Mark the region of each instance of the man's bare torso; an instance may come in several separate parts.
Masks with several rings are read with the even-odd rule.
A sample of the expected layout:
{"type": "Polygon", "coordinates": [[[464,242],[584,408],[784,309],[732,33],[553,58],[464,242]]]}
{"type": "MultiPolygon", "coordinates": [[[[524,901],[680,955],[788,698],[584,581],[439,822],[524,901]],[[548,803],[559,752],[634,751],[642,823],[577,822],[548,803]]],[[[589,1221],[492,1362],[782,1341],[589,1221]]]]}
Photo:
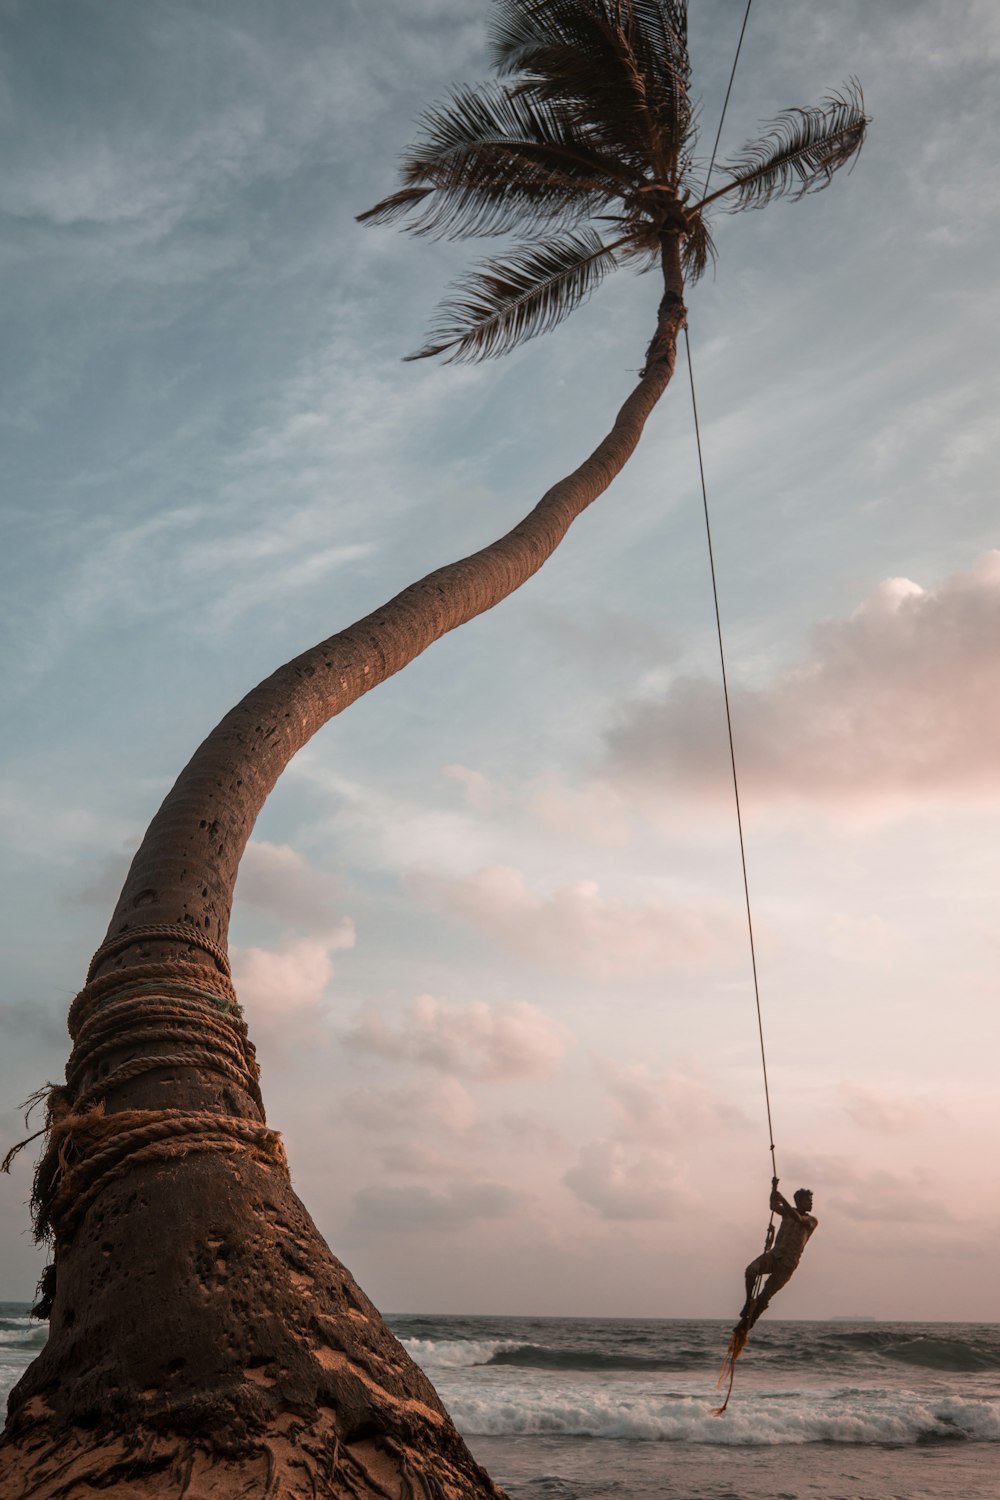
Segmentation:
{"type": "Polygon", "coordinates": [[[804,1214],[797,1218],[790,1216],[782,1217],[775,1240],[772,1252],[775,1261],[783,1269],[797,1266],[807,1241],[817,1226],[818,1220],[810,1214],[804,1214]]]}

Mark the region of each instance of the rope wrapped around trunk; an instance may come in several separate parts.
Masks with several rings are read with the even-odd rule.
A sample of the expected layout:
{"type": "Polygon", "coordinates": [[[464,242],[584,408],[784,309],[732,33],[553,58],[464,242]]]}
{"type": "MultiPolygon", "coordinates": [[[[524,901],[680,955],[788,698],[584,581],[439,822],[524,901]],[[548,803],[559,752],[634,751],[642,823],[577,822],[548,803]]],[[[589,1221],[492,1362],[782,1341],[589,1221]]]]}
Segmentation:
{"type": "MultiPolygon", "coordinates": [[[[92,981],[97,970],[118,953],[135,946],[146,946],[151,943],[181,943],[213,957],[220,973],[230,978],[231,970],[226,950],[191,922],[173,924],[149,924],[123,930],[107,937],[94,954],[88,967],[87,978],[88,984],[92,981]]],[[[204,962],[192,958],[192,962],[204,962]]]]}
{"type": "MultiPolygon", "coordinates": [[[[211,966],[200,956],[140,963],[90,979],[69,1008],[68,1026],[74,1045],[66,1067],[66,1083],[45,1085],[28,1102],[28,1111],[45,1102],[46,1125],[10,1149],[0,1168],[7,1172],[15,1156],[32,1141],[44,1136],[45,1144],[33,1178],[32,1209],[35,1239],[66,1245],[100,1192],[138,1166],[206,1151],[228,1155],[247,1154],[287,1175],[287,1161],[280,1136],[266,1126],[255,1053],[231,982],[213,951],[211,966]],[[249,1113],[177,1109],[106,1109],[111,1090],[147,1073],[188,1068],[218,1075],[242,1089],[249,1113]]],[[[50,1267],[43,1278],[40,1302],[33,1312],[44,1318],[51,1308],[55,1280],[50,1267]]],[[[148,929],[149,940],[165,940],[160,930],[148,929]]]]}
{"type": "Polygon", "coordinates": [[[210,1150],[226,1154],[248,1153],[287,1174],[287,1162],[280,1135],[258,1122],[208,1111],[160,1110],[127,1110],[105,1115],[102,1105],[83,1113],[70,1112],[50,1122],[46,1150],[36,1173],[33,1205],[36,1236],[66,1242],[101,1191],[136,1166],[210,1150]]]}

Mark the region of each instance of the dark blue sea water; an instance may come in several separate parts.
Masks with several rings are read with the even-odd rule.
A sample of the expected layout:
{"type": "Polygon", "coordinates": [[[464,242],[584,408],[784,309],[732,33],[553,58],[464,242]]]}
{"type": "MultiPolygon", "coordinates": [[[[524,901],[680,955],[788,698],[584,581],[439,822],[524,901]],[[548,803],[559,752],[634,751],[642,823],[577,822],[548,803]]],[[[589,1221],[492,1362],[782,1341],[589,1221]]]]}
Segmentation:
{"type": "MultiPolygon", "coordinates": [[[[729,1411],[717,1419],[715,1381],[729,1333],[723,1322],[687,1321],[397,1316],[388,1319],[403,1344],[428,1373],[474,1452],[514,1500],[830,1500],[1000,1500],[1000,1326],[762,1321],[740,1363],[729,1411]]],[[[6,1393],[44,1340],[45,1328],[32,1323],[23,1304],[0,1304],[0,1398],[6,1393]]]]}

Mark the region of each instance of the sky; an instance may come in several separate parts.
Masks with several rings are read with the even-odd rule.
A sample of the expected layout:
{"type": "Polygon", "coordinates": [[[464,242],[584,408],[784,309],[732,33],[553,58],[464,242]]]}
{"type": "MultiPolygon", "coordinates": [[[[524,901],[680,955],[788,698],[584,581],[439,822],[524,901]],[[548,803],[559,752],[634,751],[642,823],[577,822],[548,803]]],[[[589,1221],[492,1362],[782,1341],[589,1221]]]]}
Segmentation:
{"type": "MultiPolygon", "coordinates": [[[[281,662],[379,605],[413,579],[503,533],[594,446],[634,381],[656,316],[656,279],[619,272],[557,331],[483,366],[408,363],[450,278],[489,247],[419,240],[354,218],[395,187],[394,169],[423,106],[487,74],[487,0],[150,0],[0,0],[3,524],[0,786],[5,977],[0,1004],[0,1139],[20,1138],[19,1101],[65,1066],[65,1017],[145,826],[191,751],[234,701],[281,662]]],[[[331,1244],[383,1311],[728,1317],[742,1304],[742,1269],[761,1247],[772,1167],[687,373],[682,362],[631,463],[534,580],[331,722],[291,764],[262,814],[240,872],[231,938],[236,982],[261,1059],[269,1122],[285,1134],[295,1185],[331,1244]]],[[[997,887],[1000,874],[1000,533],[996,521],[1000,194],[994,163],[1000,12],[991,0],[845,0],[834,6],[775,0],[753,7],[719,152],[723,162],[784,106],[811,103],[857,74],[874,124],[856,169],[816,197],[714,220],[719,265],[687,297],[743,808],[777,1161],[783,1188],[812,1187],[820,1227],[781,1303],[780,1315],[997,1320],[997,887]]],[[[739,0],[692,0],[691,49],[707,158],[743,16],[739,0]]],[[[0,1185],[0,1298],[30,1298],[42,1264],[28,1227],[29,1160],[0,1185]]]]}

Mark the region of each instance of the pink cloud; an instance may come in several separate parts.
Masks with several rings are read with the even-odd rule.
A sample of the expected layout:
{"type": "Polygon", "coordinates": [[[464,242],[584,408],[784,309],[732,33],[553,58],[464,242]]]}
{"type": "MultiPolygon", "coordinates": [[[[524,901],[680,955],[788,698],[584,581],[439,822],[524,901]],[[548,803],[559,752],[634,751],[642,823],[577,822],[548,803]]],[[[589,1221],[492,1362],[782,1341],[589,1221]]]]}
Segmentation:
{"type": "Polygon", "coordinates": [[[492,1080],[551,1075],[566,1049],[561,1030],[538,1009],[524,1002],[491,1005],[481,1001],[457,1005],[426,994],[419,996],[395,1027],[374,1007],[365,1011],[345,1037],[346,1044],[360,1051],[425,1064],[446,1072],[463,1073],[492,1080]]]}
{"type": "Polygon", "coordinates": [[[648,976],[670,969],[707,963],[725,957],[740,933],[738,921],[730,911],[679,903],[659,897],[635,905],[605,898],[595,881],[580,881],[542,896],[529,889],[519,870],[497,864],[458,879],[424,873],[415,879],[417,886],[521,956],[546,966],[569,969],[604,982],[648,976]]]}
{"type": "Polygon", "coordinates": [[[232,952],[234,986],[246,1011],[252,1034],[265,1034],[276,1041],[301,1040],[304,1035],[319,1035],[317,1025],[325,1010],[325,993],[334,971],[333,952],[354,945],[354,927],[349,919],[345,919],[334,932],[324,937],[289,940],[276,949],[238,948],[232,952]]]}
{"type": "Polygon", "coordinates": [[[943,1199],[915,1174],[903,1177],[881,1169],[865,1174],[863,1179],[851,1188],[830,1194],[829,1203],[834,1212],[858,1221],[885,1223],[936,1223],[950,1219],[951,1214],[943,1199]]]}
{"type": "Polygon", "coordinates": [[[597,1066],[610,1098],[616,1119],[616,1137],[623,1141],[650,1143],[682,1139],[694,1132],[698,1134],[746,1126],[746,1117],[742,1111],[729,1104],[700,1080],[677,1070],[656,1070],[642,1063],[625,1066],[604,1062],[597,1066]]]}
{"type": "Polygon", "coordinates": [[[247,846],[240,864],[236,893],[237,902],[280,922],[311,933],[324,933],[339,929],[341,925],[338,915],[340,900],[339,884],[334,877],[313,867],[304,857],[289,846],[253,839],[247,846]]]}
{"type": "Polygon", "coordinates": [[[402,1186],[375,1184],[361,1189],[354,1199],[354,1217],[348,1231],[352,1235],[375,1232],[398,1234],[426,1230],[439,1233],[460,1230],[477,1222],[508,1219],[521,1211],[527,1200],[525,1194],[502,1183],[480,1179],[459,1179],[438,1191],[418,1184],[402,1186]]]}
{"type": "Polygon", "coordinates": [[[435,1127],[454,1137],[463,1136],[477,1124],[478,1114],[475,1103],[463,1084],[453,1076],[416,1085],[397,1087],[370,1087],[353,1091],[344,1098],[341,1112],[352,1124],[377,1135],[403,1130],[410,1138],[431,1127],[435,1127]]]}
{"type": "Polygon", "coordinates": [[[815,1211],[822,1224],[825,1210],[832,1221],[848,1219],[869,1224],[882,1240],[895,1234],[894,1225],[916,1223],[947,1226],[954,1218],[941,1191],[941,1184],[925,1169],[917,1168],[900,1173],[881,1167],[868,1167],[855,1160],[833,1155],[815,1155],[807,1161],[791,1153],[785,1164],[784,1192],[791,1184],[808,1186],[815,1191],[815,1211]]]}
{"type": "MultiPolygon", "coordinates": [[[[996,690],[1000,660],[1000,549],[982,555],[972,568],[926,590],[908,579],[887,579],[849,618],[826,622],[814,632],[808,656],[761,688],[730,688],[741,786],[756,801],[802,798],[863,805],[936,797],[965,798],[1000,794],[1000,695],[996,690]]],[[[618,783],[655,794],[672,788],[709,797],[730,797],[720,688],[714,680],[678,679],[661,699],[630,703],[609,740],[609,772],[618,783]]]]}
{"type": "Polygon", "coordinates": [[[581,1148],[577,1163],[564,1174],[563,1182],[580,1201],[597,1212],[602,1219],[621,1221],[663,1220],[675,1217],[681,1205],[683,1170],[671,1157],[655,1151],[630,1149],[619,1141],[605,1139],[588,1143],[581,1148]]]}
{"type": "Polygon", "coordinates": [[[629,827],[625,812],[625,803],[620,793],[606,782],[592,781],[581,787],[573,787],[551,776],[535,784],[531,800],[531,813],[544,826],[559,832],[601,846],[612,847],[624,845],[629,839],[629,827]]]}
{"type": "Polygon", "coordinates": [[[845,1110],[854,1123],[863,1129],[879,1134],[908,1134],[947,1114],[939,1104],[933,1108],[926,1102],[912,1098],[906,1098],[860,1085],[844,1082],[841,1087],[845,1110]]]}

